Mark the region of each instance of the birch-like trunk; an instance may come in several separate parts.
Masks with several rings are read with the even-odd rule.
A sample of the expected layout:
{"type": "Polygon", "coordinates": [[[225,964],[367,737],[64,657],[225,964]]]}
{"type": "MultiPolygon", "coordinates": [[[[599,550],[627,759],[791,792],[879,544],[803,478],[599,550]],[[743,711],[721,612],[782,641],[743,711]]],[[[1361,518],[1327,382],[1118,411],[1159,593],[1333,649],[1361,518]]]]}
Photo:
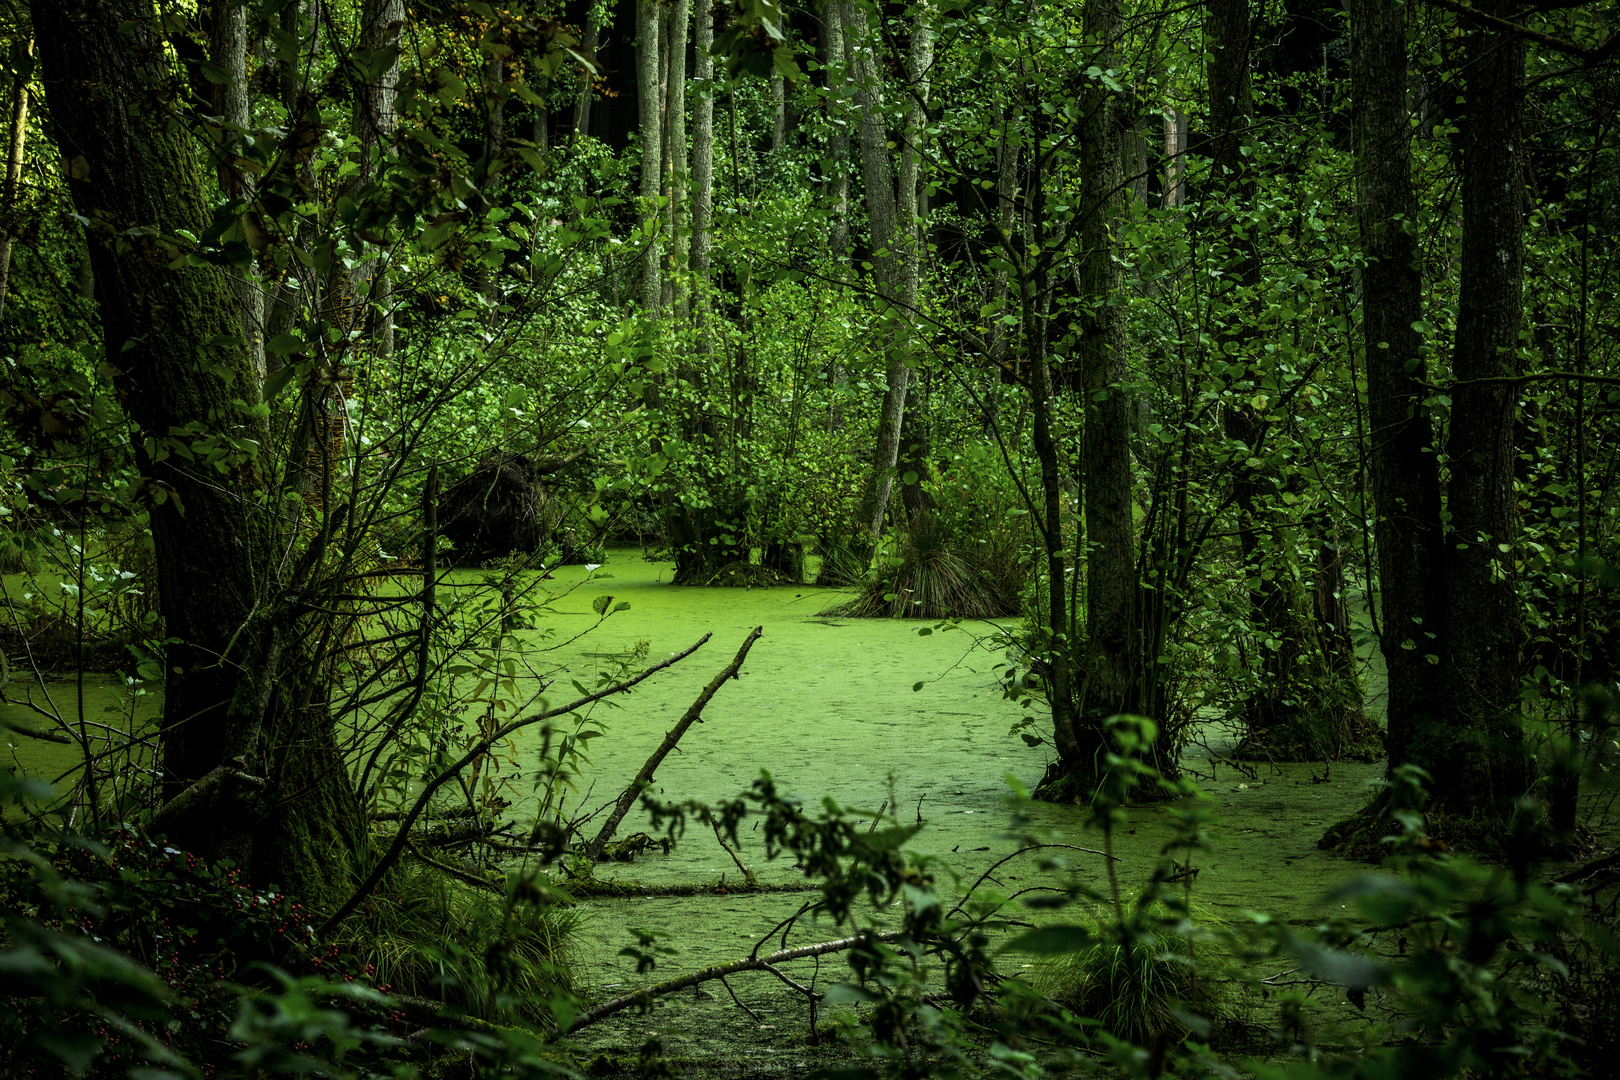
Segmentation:
{"type": "Polygon", "coordinates": [[[636,7],[637,51],[637,83],[641,148],[640,194],[642,201],[641,305],[644,314],[653,315],[659,310],[662,297],[661,248],[657,235],[659,220],[657,201],[661,190],[663,109],[663,97],[660,86],[661,5],[654,0],[638,0],[636,7]]]}
{"type": "MultiPolygon", "coordinates": [[[[575,106],[572,124],[573,139],[589,135],[593,87],[591,71],[581,71],[581,87],[575,106]]],[[[594,17],[588,17],[580,47],[581,54],[594,62],[598,44],[599,30],[594,17]]]]}
{"type": "MultiPolygon", "coordinates": [[[[893,174],[883,117],[883,94],[873,47],[876,35],[860,9],[847,2],[843,5],[844,27],[852,53],[851,69],[859,115],[858,136],[869,228],[869,235],[876,290],[891,324],[901,316],[896,309],[902,280],[898,268],[898,237],[893,174]]],[[[873,465],[875,490],[874,508],[870,526],[870,537],[875,546],[881,538],[897,457],[909,373],[904,363],[904,354],[890,335],[885,387],[873,465]]]]}
{"type": "Polygon", "coordinates": [[[773,74],[770,78],[769,83],[772,105],[772,130],[770,148],[772,155],[779,154],[785,142],[786,126],[786,104],[785,81],[782,76],[773,74]]]}
{"type": "MultiPolygon", "coordinates": [[[[223,123],[219,131],[217,170],[221,191],[231,200],[252,201],[254,182],[252,173],[237,167],[235,161],[239,154],[241,136],[228,127],[245,128],[249,123],[249,101],[247,75],[247,12],[241,0],[215,0],[212,11],[212,62],[229,73],[226,81],[215,86],[215,108],[223,123]]],[[[263,297],[256,272],[246,267],[231,267],[227,272],[237,299],[242,325],[242,337],[247,346],[253,369],[261,381],[266,373],[263,330],[263,297]]]]}
{"type": "MultiPolygon", "coordinates": [[[[395,102],[400,75],[400,64],[397,52],[380,72],[375,82],[364,84],[357,95],[356,129],[360,136],[360,177],[362,182],[374,179],[380,166],[380,156],[397,123],[395,102]]],[[[376,256],[354,271],[355,278],[350,284],[355,303],[365,305],[355,315],[371,328],[370,345],[378,357],[391,355],[394,347],[394,324],[391,307],[391,287],[386,268],[376,256]]],[[[362,11],[361,48],[372,51],[395,48],[399,44],[404,15],[404,0],[365,0],[362,11]]]]}
{"type": "Polygon", "coordinates": [[[696,300],[695,316],[698,324],[700,349],[707,351],[706,321],[708,277],[711,265],[712,235],[714,116],[714,63],[710,51],[714,37],[714,14],[708,0],[698,0],[694,37],[695,57],[694,80],[698,95],[694,103],[691,150],[692,194],[691,266],[696,300]]]}
{"type": "MultiPolygon", "coordinates": [[[[900,166],[897,181],[897,240],[899,244],[900,312],[906,328],[899,352],[902,363],[910,358],[912,338],[917,328],[916,312],[920,287],[922,257],[927,237],[926,210],[922,187],[922,146],[926,136],[926,106],[930,91],[930,74],[933,62],[933,40],[928,9],[923,3],[916,8],[910,41],[908,68],[910,83],[909,102],[900,154],[900,166]]],[[[923,480],[926,474],[925,427],[916,413],[917,401],[912,395],[910,409],[903,407],[896,461],[902,463],[902,502],[909,516],[922,508],[924,501],[923,480]]],[[[874,536],[882,532],[881,508],[874,514],[874,536]]]]}

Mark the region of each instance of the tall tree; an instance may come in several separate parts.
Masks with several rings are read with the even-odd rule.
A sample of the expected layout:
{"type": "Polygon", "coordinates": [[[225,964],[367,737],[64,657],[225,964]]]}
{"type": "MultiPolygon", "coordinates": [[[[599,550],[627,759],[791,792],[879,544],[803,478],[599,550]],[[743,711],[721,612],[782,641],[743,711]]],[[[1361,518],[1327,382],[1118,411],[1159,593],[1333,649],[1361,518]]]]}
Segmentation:
{"type": "Polygon", "coordinates": [[[1409,9],[1383,0],[1352,0],[1350,10],[1353,128],[1357,173],[1356,202],[1361,250],[1365,258],[1361,289],[1369,424],[1376,436],[1369,441],[1368,453],[1379,583],[1380,643],[1388,677],[1386,745],[1392,765],[1408,761],[1415,731],[1432,717],[1437,704],[1434,664],[1444,601],[1439,463],[1425,385],[1429,377],[1422,332],[1422,283],[1417,244],[1418,204],[1412,178],[1406,31],[1409,9]]]}
{"type": "Polygon", "coordinates": [[[664,96],[660,80],[661,56],[666,47],[663,32],[663,5],[656,0],[636,0],[637,62],[637,92],[641,154],[640,196],[642,200],[641,306],[644,313],[651,315],[661,307],[663,270],[658,230],[660,219],[657,202],[662,189],[664,96]]]}
{"type": "MultiPolygon", "coordinates": [[[[1461,188],[1462,222],[1458,311],[1452,353],[1454,385],[1447,447],[1449,532],[1444,545],[1445,623],[1440,637],[1440,714],[1412,734],[1407,760],[1423,766],[1434,776],[1434,796],[1452,817],[1491,825],[1529,785],[1528,762],[1517,718],[1521,673],[1519,642],[1521,622],[1513,549],[1517,536],[1514,436],[1518,393],[1511,379],[1518,374],[1522,324],[1525,202],[1524,39],[1514,32],[1476,26],[1469,28],[1464,48],[1461,188]]],[[[1505,20],[1516,10],[1503,0],[1487,0],[1479,10],[1505,20]]]]}
{"type": "MultiPolygon", "coordinates": [[[[247,11],[244,0],[215,0],[211,16],[212,60],[225,77],[215,85],[215,109],[221,123],[218,129],[217,166],[221,193],[229,199],[251,202],[253,191],[252,174],[238,165],[241,131],[250,124],[247,58],[247,11]]],[[[242,327],[252,364],[262,379],[265,372],[263,324],[263,296],[257,276],[246,267],[233,267],[230,272],[242,312],[242,327]]]]}
{"type": "MultiPolygon", "coordinates": [[[[1119,302],[1122,281],[1111,235],[1124,201],[1124,118],[1115,94],[1100,79],[1089,81],[1081,97],[1081,172],[1083,217],[1079,224],[1079,359],[1083,414],[1081,459],[1084,475],[1086,606],[1084,714],[1094,723],[1116,713],[1138,711],[1137,669],[1142,660],[1138,624],[1129,401],[1123,383],[1126,376],[1125,307],[1119,302]]],[[[1086,33],[1098,48],[1092,65],[1105,70],[1117,65],[1123,17],[1119,0],[1086,0],[1084,20],[1086,33]]]]}
{"type": "Polygon", "coordinates": [[[346,884],[364,830],[322,707],[293,693],[288,673],[300,670],[291,631],[302,583],[279,574],[283,520],[269,491],[268,435],[257,375],[243,341],[240,305],[229,277],[213,267],[175,259],[181,235],[200,235],[208,225],[202,177],[181,116],[156,12],[150,0],[41,0],[33,6],[47,95],[75,209],[87,224],[107,357],[135,435],[132,444],[146,480],[166,634],[164,718],[160,736],[164,793],[175,807],[169,832],[181,845],[209,857],[231,856],[260,882],[276,882],[321,906],[346,884]]]}

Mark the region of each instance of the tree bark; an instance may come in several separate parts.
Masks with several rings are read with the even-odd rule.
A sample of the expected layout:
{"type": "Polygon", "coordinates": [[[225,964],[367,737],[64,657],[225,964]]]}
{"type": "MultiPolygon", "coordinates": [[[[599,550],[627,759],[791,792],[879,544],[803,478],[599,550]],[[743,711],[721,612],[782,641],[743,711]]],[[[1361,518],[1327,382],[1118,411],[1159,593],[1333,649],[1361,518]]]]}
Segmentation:
{"type": "Polygon", "coordinates": [[[1412,179],[1407,91],[1406,10],[1383,0],[1350,0],[1351,62],[1358,221],[1363,255],[1362,292],[1369,425],[1374,435],[1368,446],[1369,473],[1375,512],[1374,536],[1378,559],[1381,648],[1388,676],[1386,745],[1391,768],[1408,761],[1415,731],[1436,719],[1435,677],[1444,599],[1439,465],[1434,452],[1434,426],[1424,401],[1427,373],[1422,332],[1421,278],[1416,237],[1418,206],[1412,179]]]}
{"type": "MultiPolygon", "coordinates": [[[[212,61],[228,73],[227,81],[215,85],[215,109],[224,126],[220,126],[217,152],[217,168],[221,191],[228,199],[252,202],[254,185],[252,174],[236,165],[242,137],[228,127],[246,128],[250,122],[247,64],[247,11],[242,0],[214,0],[212,15],[212,61]]],[[[247,267],[232,267],[229,271],[241,310],[242,332],[253,366],[262,382],[266,366],[263,330],[263,297],[256,272],[247,267]]]]}
{"type": "MultiPolygon", "coordinates": [[[[933,38],[928,5],[919,3],[915,11],[907,67],[910,85],[897,182],[897,241],[900,245],[900,313],[906,327],[900,352],[903,364],[911,358],[923,254],[927,236],[926,208],[922,198],[922,149],[926,136],[926,107],[930,94],[930,79],[933,60],[933,38]]],[[[926,428],[917,413],[917,395],[908,395],[898,435],[897,465],[902,462],[902,504],[909,515],[923,508],[925,497],[922,484],[926,476],[926,428]]],[[[881,506],[873,526],[875,535],[882,533],[881,506]]]]}
{"type": "Polygon", "coordinates": [[[200,235],[209,219],[196,155],[167,103],[177,100],[151,0],[41,0],[33,6],[46,88],[75,207],[90,225],[90,255],[99,287],[105,347],[151,498],[150,516],[168,644],[161,748],[164,798],[173,798],[233,758],[245,775],[269,778],[266,793],[228,782],[170,829],[172,840],[207,857],[231,856],[260,884],[277,883],[318,906],[347,878],[355,845],[364,840],[358,813],[325,715],[295,706],[286,682],[298,665],[283,646],[289,628],[288,583],[277,580],[280,516],[267,511],[268,425],[255,408],[260,402],[259,380],[242,341],[240,308],[229,278],[214,268],[177,263],[173,238],[181,230],[200,235]]]}
{"type": "Polygon", "coordinates": [[[636,0],[637,53],[637,84],[641,149],[640,195],[642,200],[641,306],[644,314],[650,316],[659,312],[662,296],[661,245],[656,235],[660,218],[657,203],[661,188],[663,111],[663,96],[660,85],[661,5],[654,0],[636,0]]]}
{"type": "Polygon", "coordinates": [[[688,173],[688,156],[686,126],[686,57],[688,28],[692,17],[692,0],[674,0],[669,18],[665,141],[668,170],[665,186],[669,200],[665,221],[673,258],[665,283],[666,301],[675,304],[678,317],[685,319],[688,309],[688,295],[684,283],[690,238],[680,226],[685,225],[688,173]]]}
{"type": "MultiPolygon", "coordinates": [[[[593,86],[591,73],[587,70],[581,72],[581,88],[576,102],[573,119],[573,135],[575,139],[589,135],[593,86]]],[[[599,29],[594,18],[588,18],[586,24],[580,48],[581,53],[594,62],[598,43],[599,29]]]]}
{"type": "MultiPolygon", "coordinates": [[[[1451,527],[1444,546],[1447,620],[1442,635],[1440,683],[1443,716],[1414,733],[1408,759],[1428,769],[1434,779],[1433,798],[1453,816],[1498,823],[1528,785],[1528,763],[1516,717],[1520,680],[1520,618],[1512,547],[1517,535],[1513,436],[1517,390],[1505,382],[1475,382],[1517,375],[1522,309],[1525,207],[1523,129],[1525,44],[1511,32],[1470,28],[1465,44],[1460,289],[1452,362],[1455,385],[1447,450],[1450,476],[1446,495],[1451,527]]],[[[1479,10],[1506,18],[1513,10],[1499,0],[1487,0],[1479,10]]]]}
{"type": "MultiPolygon", "coordinates": [[[[875,31],[868,24],[864,13],[846,1],[843,7],[843,26],[852,51],[852,71],[859,114],[858,134],[876,290],[891,325],[905,314],[895,309],[901,292],[900,247],[893,173],[883,115],[882,87],[874,54],[875,31]]],[[[891,335],[873,465],[874,477],[874,507],[869,529],[871,542],[876,545],[881,539],[898,453],[909,375],[900,345],[891,335]]]]}
{"type": "MultiPolygon", "coordinates": [[[[374,180],[380,168],[380,156],[397,123],[395,102],[400,75],[400,64],[397,52],[382,68],[376,80],[357,87],[355,123],[360,139],[359,183],[374,180]]],[[[356,269],[350,287],[352,300],[357,306],[353,317],[370,329],[371,347],[378,357],[391,355],[394,347],[394,322],[391,307],[391,291],[388,271],[375,257],[356,269]]],[[[404,0],[363,0],[360,48],[370,52],[397,48],[404,19],[404,0]]]]}
{"type": "MultiPolygon", "coordinates": [[[[1081,442],[1086,533],[1086,640],[1083,658],[1086,689],[1081,708],[1085,722],[1097,724],[1116,713],[1137,711],[1136,668],[1144,660],[1137,631],[1137,577],[1132,498],[1129,401],[1121,385],[1126,375],[1124,307],[1116,301],[1123,286],[1110,238],[1123,204],[1124,131],[1114,93],[1094,81],[1084,94],[1080,129],[1083,219],[1080,225],[1080,333],[1078,345],[1084,424],[1081,442]]],[[[1118,0],[1087,0],[1084,19],[1087,36],[1101,43],[1093,63],[1105,69],[1115,65],[1124,16],[1118,0]]]]}
{"type": "Polygon", "coordinates": [[[700,353],[708,353],[708,340],[706,328],[709,276],[711,266],[712,236],[714,113],[714,62],[710,53],[714,37],[714,14],[708,0],[698,0],[694,33],[696,99],[694,103],[691,154],[692,186],[692,219],[691,264],[696,303],[694,314],[698,324],[700,353]]]}

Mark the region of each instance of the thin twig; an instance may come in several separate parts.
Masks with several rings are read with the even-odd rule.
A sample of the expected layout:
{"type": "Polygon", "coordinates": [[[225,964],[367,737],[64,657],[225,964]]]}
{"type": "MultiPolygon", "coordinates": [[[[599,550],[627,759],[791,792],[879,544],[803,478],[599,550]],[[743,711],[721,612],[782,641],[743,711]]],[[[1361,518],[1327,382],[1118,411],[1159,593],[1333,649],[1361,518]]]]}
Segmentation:
{"type": "Polygon", "coordinates": [[[735,1004],[744,1011],[754,1020],[756,1024],[762,1023],[761,1017],[753,1010],[740,1000],[727,980],[723,976],[718,979],[730,995],[735,1004]]]}
{"type": "Polygon", "coordinates": [[[599,859],[603,849],[633,805],[637,796],[649,786],[658,767],[692,725],[701,719],[702,712],[714,695],[726,681],[738,677],[742,665],[752,646],[762,635],[763,626],[756,626],[747,637],[733,660],[705,687],[621,794],[612,812],[583,854],[591,860],[599,859]]]}

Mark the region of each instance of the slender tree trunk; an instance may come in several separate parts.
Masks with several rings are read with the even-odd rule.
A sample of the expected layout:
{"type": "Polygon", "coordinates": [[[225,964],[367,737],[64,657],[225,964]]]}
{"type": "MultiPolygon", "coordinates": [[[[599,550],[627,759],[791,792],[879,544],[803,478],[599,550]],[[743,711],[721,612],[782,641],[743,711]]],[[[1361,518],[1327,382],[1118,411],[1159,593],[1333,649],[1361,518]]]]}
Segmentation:
{"type": "MultiPolygon", "coordinates": [[[[823,168],[828,176],[827,197],[832,209],[832,220],[828,240],[829,251],[841,276],[847,272],[850,198],[849,74],[852,67],[848,39],[844,29],[844,4],[839,0],[825,0],[822,12],[823,25],[822,60],[827,73],[828,99],[828,159],[823,168]]],[[[842,431],[844,424],[844,397],[848,388],[847,371],[840,358],[835,356],[829,360],[829,373],[833,389],[828,416],[828,432],[842,431]]]]}
{"type": "MultiPolygon", "coordinates": [[[[580,92],[576,101],[572,124],[572,132],[574,140],[589,135],[593,87],[591,73],[582,71],[580,92]]],[[[598,44],[599,30],[594,18],[588,18],[586,24],[580,47],[582,55],[594,62],[598,44]]]]}
{"type": "Polygon", "coordinates": [[[666,300],[674,303],[679,318],[685,320],[689,308],[687,292],[684,285],[690,240],[685,231],[688,172],[688,153],[686,127],[686,58],[688,28],[691,22],[692,0],[675,0],[669,16],[666,126],[665,139],[669,172],[666,182],[669,204],[666,214],[666,230],[672,249],[672,264],[666,278],[666,300]]]}
{"type": "MultiPolygon", "coordinates": [[[[1465,44],[1460,289],[1452,362],[1455,385],[1447,450],[1450,475],[1446,496],[1451,528],[1444,545],[1447,604],[1440,659],[1442,718],[1415,731],[1409,757],[1434,776],[1434,799],[1452,815],[1485,823],[1495,822],[1528,787],[1528,763],[1516,717],[1520,682],[1520,606],[1516,595],[1513,545],[1517,537],[1513,434],[1518,390],[1506,382],[1475,382],[1517,375],[1522,311],[1525,206],[1523,129],[1525,43],[1512,33],[1470,28],[1465,44]]],[[[1501,0],[1486,0],[1481,11],[1510,18],[1515,10],[1501,0]]]]}
{"type": "Polygon", "coordinates": [[[346,885],[364,832],[327,716],[296,701],[297,660],[283,644],[291,635],[293,584],[278,580],[280,516],[266,512],[269,440],[266,422],[255,415],[260,384],[242,340],[240,306],[229,278],[210,266],[170,267],[163,240],[181,230],[200,235],[209,219],[197,154],[167,104],[179,96],[163,92],[171,76],[151,0],[42,0],[33,7],[48,100],[65,161],[83,160],[67,182],[76,210],[91,226],[90,254],[98,283],[107,362],[115,369],[120,401],[136,431],[131,444],[155,496],[150,511],[166,631],[164,720],[159,734],[165,796],[177,795],[234,758],[242,773],[267,779],[264,791],[226,781],[168,828],[170,839],[207,857],[232,856],[260,884],[275,882],[319,907],[346,885]],[[217,469],[200,453],[192,460],[190,440],[258,448],[217,469]],[[180,439],[188,452],[153,455],[148,446],[167,448],[180,439]]]}
{"type": "MultiPolygon", "coordinates": [[[[909,45],[908,68],[910,91],[897,180],[897,241],[900,246],[900,312],[906,327],[901,356],[909,361],[916,329],[916,316],[923,254],[928,232],[922,194],[923,143],[926,137],[926,107],[930,94],[930,77],[933,60],[933,38],[928,5],[917,5],[909,45]]],[[[919,399],[909,394],[909,404],[904,408],[899,438],[903,445],[896,456],[897,465],[903,460],[902,503],[909,514],[921,509],[924,503],[923,481],[926,477],[926,430],[923,421],[916,415],[919,399]]],[[[874,536],[882,533],[881,506],[874,520],[874,536]]]]}
{"type": "MultiPolygon", "coordinates": [[[[1338,732],[1352,719],[1345,714],[1360,695],[1327,679],[1326,662],[1314,631],[1290,530],[1280,526],[1271,497],[1278,484],[1275,469],[1259,463],[1270,431],[1263,413],[1247,401],[1268,372],[1254,327],[1261,313],[1258,301],[1251,301],[1246,311],[1233,312],[1219,342],[1228,360],[1241,359],[1244,373],[1229,383],[1231,392],[1223,410],[1227,437],[1248,449],[1233,462],[1233,488],[1238,538],[1257,636],[1265,641],[1260,647],[1259,682],[1246,702],[1245,721],[1253,740],[1244,747],[1276,755],[1317,755],[1324,731],[1338,732]]],[[[1253,117],[1250,78],[1253,32],[1248,0],[1210,0],[1207,28],[1212,139],[1212,186],[1233,204],[1224,221],[1239,222],[1255,205],[1257,188],[1245,150],[1253,117]]],[[[1226,274],[1245,291],[1258,293],[1261,267],[1254,229],[1222,224],[1234,253],[1226,274]]]]}
{"type": "MultiPolygon", "coordinates": [[[[360,137],[360,181],[373,181],[381,165],[380,159],[397,123],[395,102],[400,75],[400,63],[397,51],[379,72],[377,79],[358,88],[356,124],[360,137]]],[[[386,268],[374,257],[356,272],[356,279],[350,282],[353,300],[366,304],[366,310],[356,314],[370,330],[370,344],[376,356],[390,356],[395,348],[390,279],[386,268]]],[[[403,0],[363,0],[361,47],[369,51],[397,50],[405,13],[403,0]]]]}
{"type": "MultiPolygon", "coordinates": [[[[211,53],[213,63],[228,73],[228,78],[215,86],[215,108],[224,125],[246,128],[250,123],[247,66],[247,11],[242,0],[214,0],[211,19],[213,39],[211,53]]],[[[229,271],[242,313],[242,330],[253,366],[262,382],[266,368],[263,327],[264,303],[257,275],[250,267],[232,267],[229,271]]],[[[219,130],[217,169],[221,192],[232,201],[252,202],[254,184],[253,174],[235,165],[240,149],[240,136],[223,125],[219,130]]]]}
{"type": "Polygon", "coordinates": [[[650,316],[659,310],[662,297],[661,246],[655,234],[660,218],[657,203],[661,188],[663,109],[663,96],[660,86],[661,5],[655,0],[636,0],[637,56],[637,88],[640,113],[641,165],[640,195],[644,205],[642,213],[641,302],[643,313],[650,316]]]}
{"type": "Polygon", "coordinates": [[[785,81],[782,76],[774,74],[768,79],[772,104],[772,124],[770,146],[770,151],[773,156],[780,153],[785,143],[786,127],[786,102],[785,81]]]}
{"type": "MultiPolygon", "coordinates": [[[[283,38],[297,43],[296,56],[284,60],[274,35],[266,36],[266,47],[261,63],[268,73],[266,81],[284,110],[289,131],[297,130],[300,120],[300,65],[297,57],[308,53],[312,58],[319,41],[320,21],[308,13],[314,4],[307,5],[300,0],[290,0],[278,15],[278,29],[283,38]]],[[[317,304],[318,279],[294,259],[269,287],[265,302],[264,335],[267,341],[289,332],[296,324],[303,304],[317,304]]],[[[312,170],[306,164],[304,180],[309,191],[316,189],[312,170]]],[[[304,245],[308,238],[300,235],[298,242],[304,245]]]]}
{"type": "Polygon", "coordinates": [[[33,37],[25,37],[18,45],[19,58],[26,63],[16,65],[20,71],[13,84],[10,121],[10,134],[3,191],[0,191],[0,317],[3,317],[7,298],[12,247],[12,221],[17,211],[20,181],[26,143],[29,97],[28,80],[20,72],[32,63],[33,37]]]}
{"type": "Polygon", "coordinates": [[[694,103],[691,155],[691,165],[693,190],[691,212],[692,221],[691,264],[696,303],[694,315],[699,327],[700,353],[708,352],[707,323],[709,275],[711,267],[712,235],[714,116],[714,63],[710,51],[714,36],[714,12],[708,0],[697,0],[694,40],[695,67],[694,78],[698,95],[694,103]]]}
{"type": "Polygon", "coordinates": [[[1369,426],[1368,461],[1375,515],[1381,648],[1388,676],[1386,744],[1391,768],[1409,761],[1414,733],[1436,717],[1435,668],[1444,604],[1440,485],[1433,424],[1425,404],[1427,375],[1421,331],[1422,309],[1416,230],[1418,207],[1412,179],[1407,94],[1406,11],[1383,0],[1351,0],[1350,12],[1354,134],[1357,169],[1357,210],[1363,256],[1362,291],[1369,426]]]}
{"type": "MultiPolygon", "coordinates": [[[[867,23],[864,12],[846,2],[843,9],[845,33],[853,50],[852,76],[855,84],[859,118],[858,133],[876,289],[892,328],[906,314],[897,309],[902,283],[893,170],[883,116],[882,88],[874,53],[875,32],[867,23]]],[[[898,453],[909,375],[901,345],[891,336],[873,467],[875,491],[869,538],[875,546],[881,539],[898,453]]]]}
{"type": "MultiPolygon", "coordinates": [[[[1136,556],[1132,509],[1133,485],[1130,444],[1130,402],[1121,385],[1126,376],[1124,306],[1109,301],[1118,296],[1123,284],[1110,239],[1124,202],[1124,127],[1114,93],[1094,82],[1084,97],[1081,132],[1082,204],[1087,212],[1080,226],[1080,336],[1078,348],[1084,424],[1081,442],[1086,533],[1086,642],[1083,656],[1087,683],[1081,710],[1086,722],[1097,723],[1116,713],[1137,711],[1136,674],[1144,659],[1138,634],[1136,556]]],[[[1102,45],[1092,63],[1105,68],[1114,66],[1124,18],[1118,0],[1086,0],[1085,33],[1102,45]]]]}

